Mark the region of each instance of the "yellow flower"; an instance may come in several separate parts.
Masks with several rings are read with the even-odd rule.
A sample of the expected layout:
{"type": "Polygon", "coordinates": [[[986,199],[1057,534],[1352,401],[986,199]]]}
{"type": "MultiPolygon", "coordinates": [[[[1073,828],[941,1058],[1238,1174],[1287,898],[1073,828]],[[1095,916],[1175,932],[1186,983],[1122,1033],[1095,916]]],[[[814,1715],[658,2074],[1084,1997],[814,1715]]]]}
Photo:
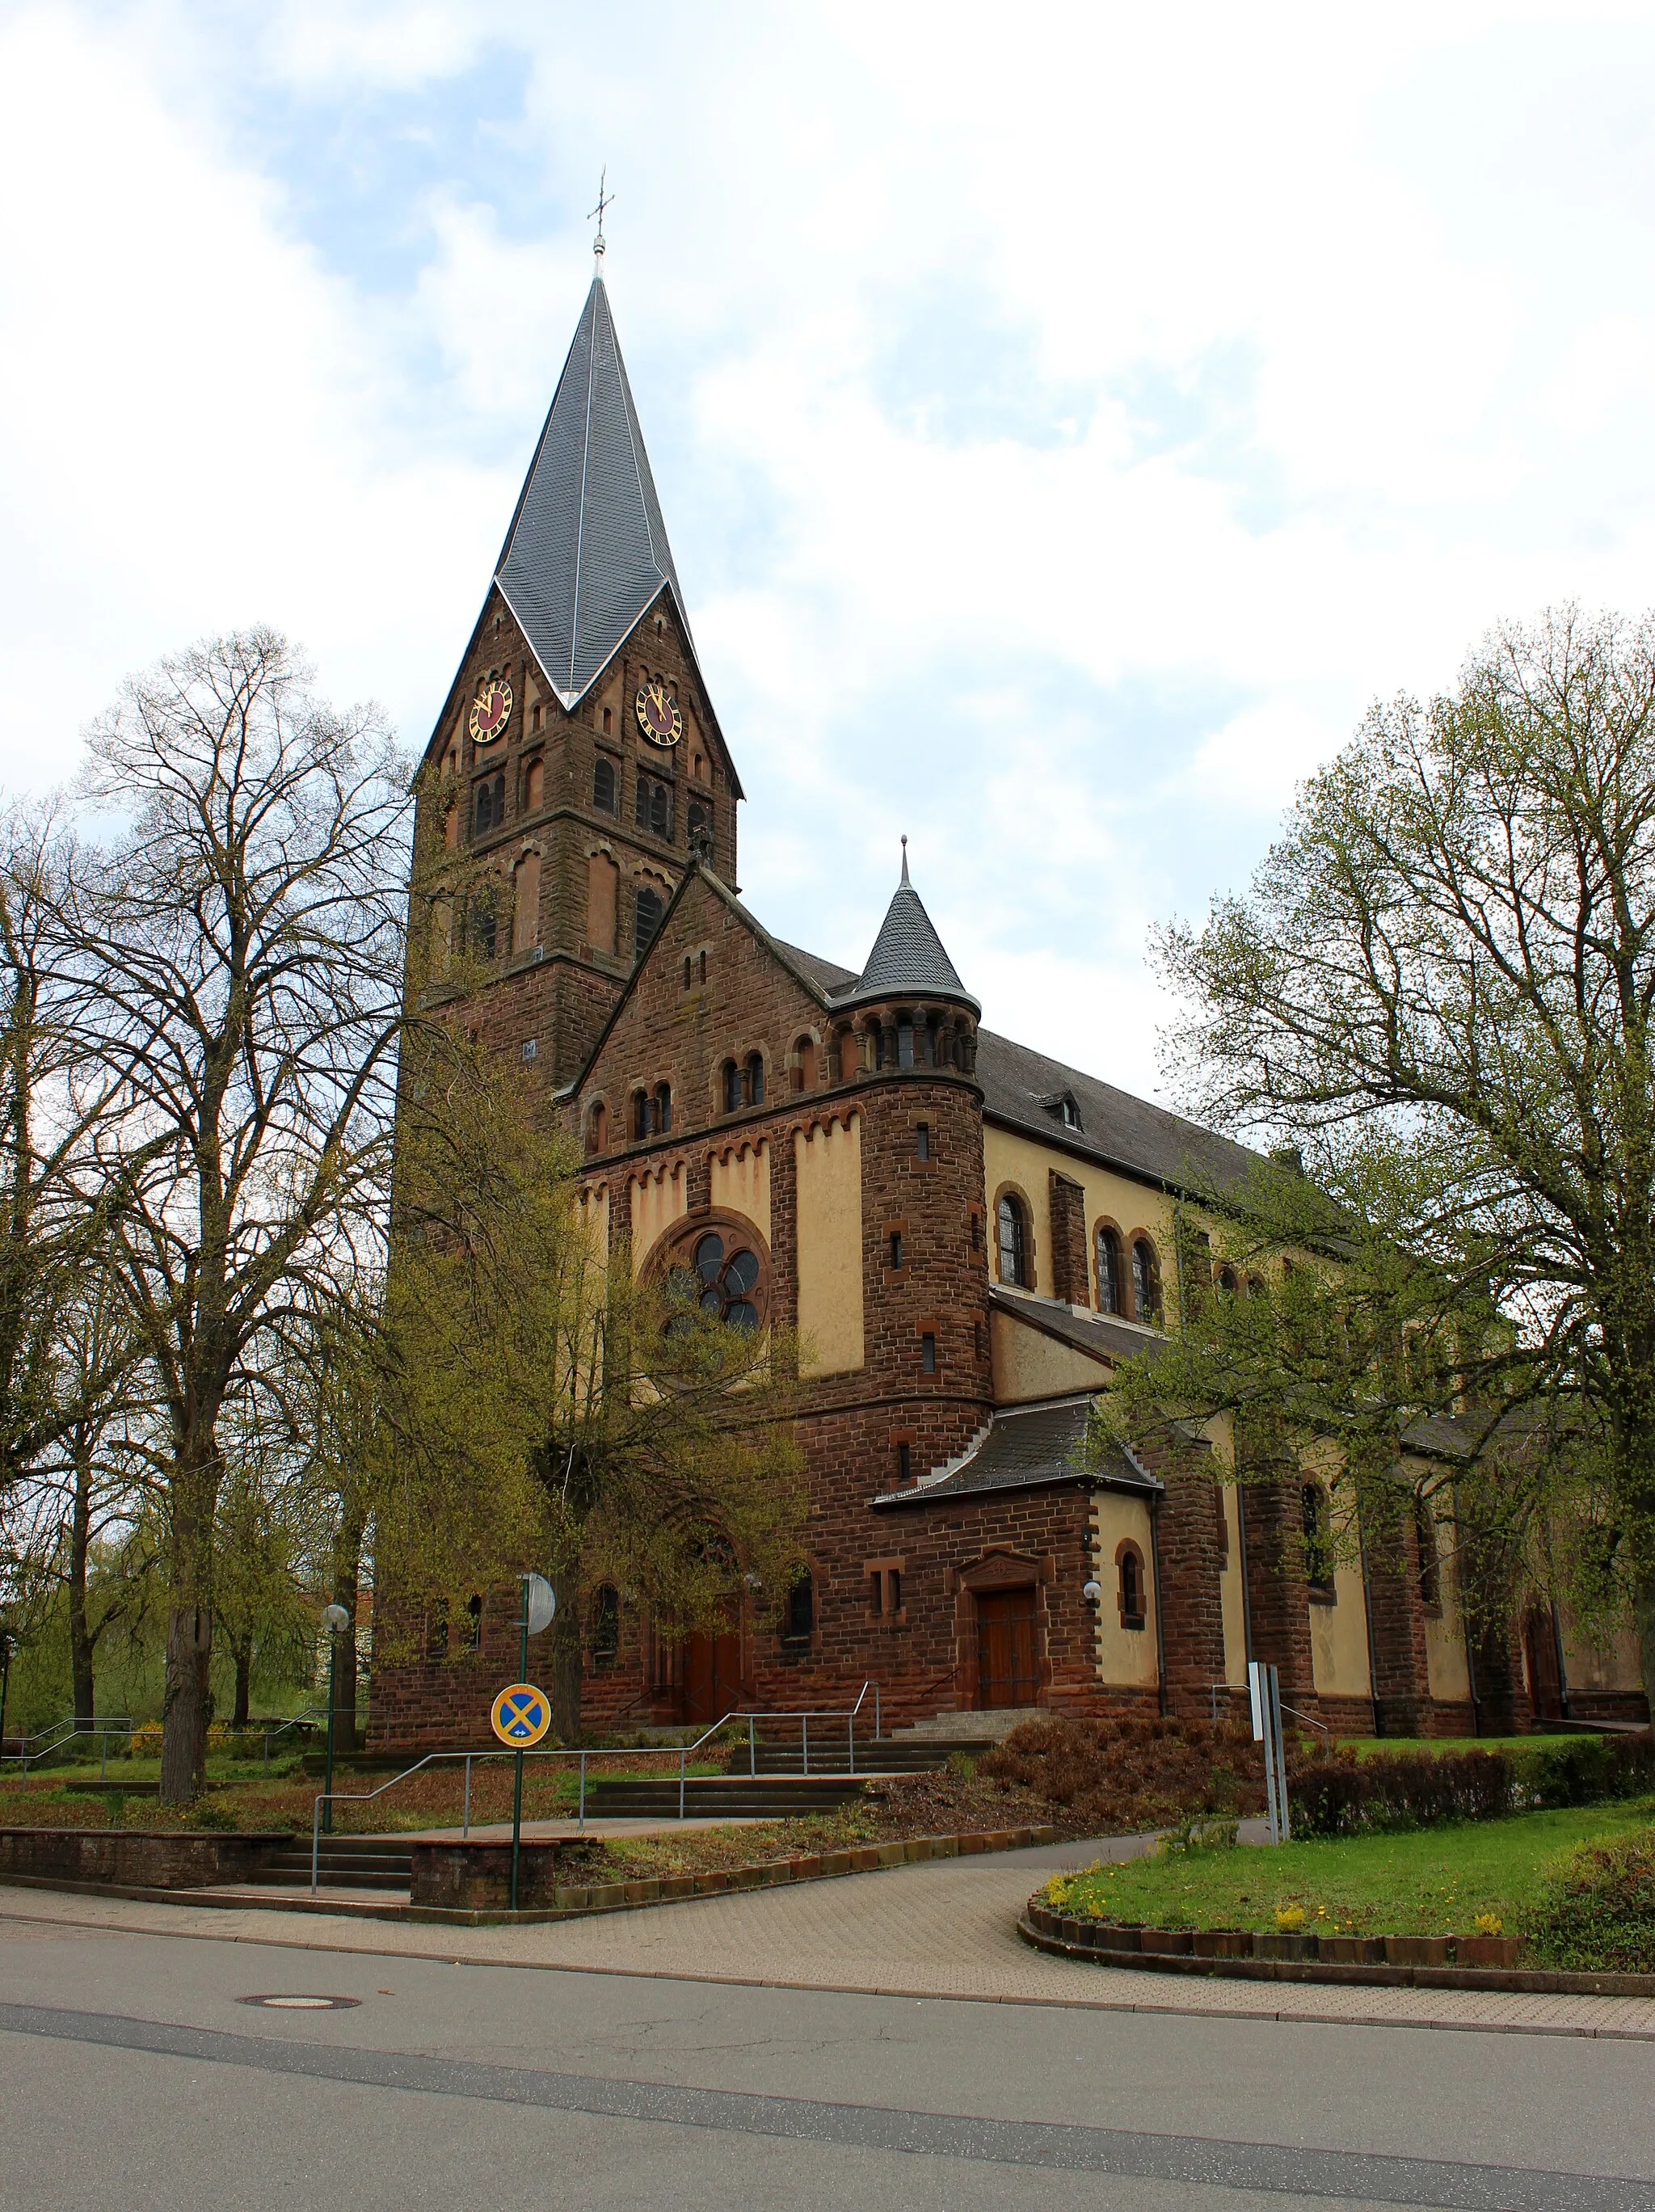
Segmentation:
{"type": "Polygon", "coordinates": [[[1482,1936],[1496,1937],[1503,1935],[1503,1921],[1499,1915],[1490,1912],[1483,1912],[1476,1916],[1474,1923],[1476,1932],[1482,1936]]]}
{"type": "Polygon", "coordinates": [[[1302,1906],[1295,1903],[1276,1909],[1275,1916],[1278,1929],[1288,1934],[1303,1929],[1306,1916],[1302,1906]]]}

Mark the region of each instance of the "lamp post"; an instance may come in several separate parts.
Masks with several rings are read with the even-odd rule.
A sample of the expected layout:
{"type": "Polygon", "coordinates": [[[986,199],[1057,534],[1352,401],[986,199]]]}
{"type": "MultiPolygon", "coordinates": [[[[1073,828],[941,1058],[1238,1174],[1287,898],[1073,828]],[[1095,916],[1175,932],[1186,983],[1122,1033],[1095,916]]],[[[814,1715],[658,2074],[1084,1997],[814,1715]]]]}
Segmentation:
{"type": "Polygon", "coordinates": [[[350,1615],[345,1607],[335,1601],[324,1609],[323,1620],[330,1632],[326,1747],[323,1832],[331,1833],[331,1789],[333,1778],[335,1743],[335,1689],[339,1635],[350,1626],[350,1615]]]}
{"type": "Polygon", "coordinates": [[[0,1757],[3,1757],[4,1719],[9,1687],[9,1663],[13,1648],[11,1637],[9,1632],[0,1630],[0,1757]]]}

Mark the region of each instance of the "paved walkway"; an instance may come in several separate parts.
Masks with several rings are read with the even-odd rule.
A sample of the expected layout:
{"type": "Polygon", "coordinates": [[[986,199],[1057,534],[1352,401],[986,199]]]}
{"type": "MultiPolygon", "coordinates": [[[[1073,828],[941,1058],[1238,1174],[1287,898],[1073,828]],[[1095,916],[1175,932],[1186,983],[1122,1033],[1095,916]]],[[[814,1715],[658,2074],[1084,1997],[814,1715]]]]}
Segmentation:
{"type": "Polygon", "coordinates": [[[991,1860],[946,1861],[555,1923],[470,1929],[188,1905],[158,1905],[0,1886],[0,1918],[318,1950],[409,1956],[699,1981],[1136,2011],[1655,2039],[1655,2000],[1186,1979],[1056,1959],[1028,1948],[1014,1933],[1017,1912],[1045,1869],[1098,1856],[1096,1844],[1002,1855],[991,1860]]]}

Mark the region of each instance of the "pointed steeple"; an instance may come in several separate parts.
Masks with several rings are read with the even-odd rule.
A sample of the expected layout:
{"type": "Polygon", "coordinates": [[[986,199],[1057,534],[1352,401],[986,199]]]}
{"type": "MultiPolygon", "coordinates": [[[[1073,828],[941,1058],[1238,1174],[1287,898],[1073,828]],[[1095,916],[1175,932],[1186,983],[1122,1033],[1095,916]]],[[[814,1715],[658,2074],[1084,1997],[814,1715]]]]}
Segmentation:
{"type": "Polygon", "coordinates": [[[617,338],[599,262],[496,568],[495,580],[565,708],[572,708],[605,667],[641,615],[666,585],[688,632],[684,605],[617,338]]]}
{"type": "Polygon", "coordinates": [[[917,995],[956,999],[980,1013],[980,1005],[964,986],[909,878],[905,836],[900,879],[857,986],[846,997],[851,1000],[917,995]]]}

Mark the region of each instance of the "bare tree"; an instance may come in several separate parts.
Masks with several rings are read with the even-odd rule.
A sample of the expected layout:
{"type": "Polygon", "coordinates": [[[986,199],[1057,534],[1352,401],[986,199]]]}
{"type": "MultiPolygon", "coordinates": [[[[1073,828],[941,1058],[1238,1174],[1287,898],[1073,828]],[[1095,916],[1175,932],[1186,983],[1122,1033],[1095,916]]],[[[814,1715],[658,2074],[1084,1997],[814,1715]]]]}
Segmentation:
{"type": "Polygon", "coordinates": [[[109,1250],[165,1406],[168,1611],[161,1797],[186,1802],[203,1778],[213,1624],[214,1528],[223,1464],[219,1426],[232,1403],[251,1421],[252,1401],[281,1385],[281,1345],[326,1308],[332,1275],[381,1233],[401,1004],[403,888],[407,858],[408,784],[375,709],[336,712],[313,696],[306,668],[278,635],[261,629],[198,646],[133,680],[91,732],[82,793],[89,830],[54,910],[57,978],[78,994],[73,1044],[111,1090],[118,1118],[96,1130],[94,1175],[110,1218],[109,1250]]]}

